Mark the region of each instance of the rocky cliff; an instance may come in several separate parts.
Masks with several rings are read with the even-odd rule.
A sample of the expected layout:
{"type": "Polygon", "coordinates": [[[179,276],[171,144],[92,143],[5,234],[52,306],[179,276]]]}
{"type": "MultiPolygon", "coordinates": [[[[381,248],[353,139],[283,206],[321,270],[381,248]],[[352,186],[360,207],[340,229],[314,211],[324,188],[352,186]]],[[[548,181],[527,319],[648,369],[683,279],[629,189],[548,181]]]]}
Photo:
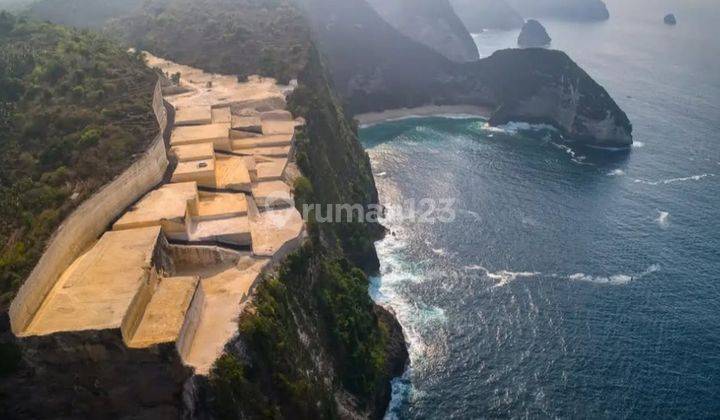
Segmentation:
{"type": "MultiPolygon", "coordinates": [[[[92,331],[73,338],[67,352],[54,352],[61,345],[38,343],[23,351],[23,382],[9,382],[3,393],[18,390],[8,406],[16,413],[48,417],[59,406],[50,400],[53,392],[65,403],[57,412],[70,417],[91,416],[174,418],[184,410],[186,415],[202,418],[238,414],[299,418],[338,417],[382,417],[390,397],[390,379],[403,371],[407,358],[402,331],[393,316],[374,304],[368,295],[366,271],[376,271],[378,264],[373,243],[384,231],[377,223],[356,222],[308,225],[312,244],[257,287],[255,309],[244,314],[239,325],[239,339],[231,344],[208,378],[196,376],[183,384],[187,372],[179,368],[174,353],[169,355],[161,348],[153,348],[146,354],[128,356],[118,348],[116,337],[94,336],[92,331]],[[74,376],[61,368],[62,361],[73,356],[77,359],[67,359],[74,376]],[[91,362],[96,352],[103,355],[98,363],[91,362]],[[64,392],[42,382],[58,383],[64,392]],[[94,351],[81,351],[85,343],[93,347],[94,351]],[[127,382],[143,383],[134,390],[127,382]],[[128,379],[121,377],[124,370],[128,371],[128,379]],[[140,398],[134,391],[149,394],[140,398]]],[[[319,56],[309,36],[309,26],[290,1],[261,2],[254,0],[153,0],[128,16],[115,16],[108,30],[135,46],[144,46],[156,53],[212,71],[245,77],[253,72],[286,80],[297,78],[299,85],[289,102],[294,115],[306,118],[306,128],[296,135],[295,159],[303,174],[295,187],[298,203],[358,203],[368,206],[379,201],[368,159],[358,140],[356,128],[337,100],[319,56]]]]}
{"type": "Polygon", "coordinates": [[[455,64],[428,48],[399,35],[393,28],[375,17],[373,12],[363,0],[347,0],[341,9],[335,8],[333,0],[301,0],[312,23],[320,45],[328,59],[337,88],[345,98],[350,112],[359,113],[431,104],[440,105],[465,104],[487,106],[494,110],[493,124],[512,120],[549,123],[562,130],[569,140],[598,145],[618,146],[631,144],[632,128],[627,117],[605,90],[562,52],[539,50],[532,51],[506,50],[475,63],[455,64]]]}
{"type": "Polygon", "coordinates": [[[468,31],[447,0],[367,0],[380,16],[401,33],[416,41],[428,46],[452,61],[462,62],[475,61],[479,59],[478,49],[468,31]]]}
{"type": "Polygon", "coordinates": [[[541,47],[549,45],[551,43],[551,39],[543,25],[536,20],[530,19],[524,25],[518,38],[518,45],[522,47],[541,47]]]}
{"type": "Polygon", "coordinates": [[[469,31],[473,33],[479,33],[486,29],[512,30],[522,27],[524,20],[520,13],[518,12],[504,0],[451,0],[452,6],[469,31]]]}

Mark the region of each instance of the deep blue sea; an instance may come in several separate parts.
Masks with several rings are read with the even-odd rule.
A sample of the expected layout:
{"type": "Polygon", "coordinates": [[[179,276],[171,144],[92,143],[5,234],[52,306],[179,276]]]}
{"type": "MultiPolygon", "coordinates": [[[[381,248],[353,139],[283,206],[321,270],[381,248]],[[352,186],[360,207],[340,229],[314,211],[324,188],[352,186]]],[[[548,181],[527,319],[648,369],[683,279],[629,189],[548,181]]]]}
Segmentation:
{"type": "MultiPolygon", "coordinates": [[[[568,148],[552,129],[514,124],[494,129],[478,118],[438,118],[410,119],[364,128],[360,134],[371,159],[382,202],[390,209],[385,224],[392,233],[377,244],[381,260],[381,275],[372,281],[371,292],[376,300],[396,311],[410,345],[411,365],[404,378],[397,380],[389,418],[567,417],[578,418],[707,418],[720,416],[720,37],[720,1],[627,1],[607,1],[613,18],[607,22],[590,24],[544,21],[555,47],[564,50],[609,91],[634,123],[635,147],[615,152],[568,148]],[[449,222],[422,223],[395,217],[397,210],[425,198],[454,200],[455,219],[449,222]],[[661,18],[670,11],[679,16],[677,27],[664,26],[661,18]]],[[[482,54],[513,45],[518,32],[493,32],[476,36],[482,54]]]]}

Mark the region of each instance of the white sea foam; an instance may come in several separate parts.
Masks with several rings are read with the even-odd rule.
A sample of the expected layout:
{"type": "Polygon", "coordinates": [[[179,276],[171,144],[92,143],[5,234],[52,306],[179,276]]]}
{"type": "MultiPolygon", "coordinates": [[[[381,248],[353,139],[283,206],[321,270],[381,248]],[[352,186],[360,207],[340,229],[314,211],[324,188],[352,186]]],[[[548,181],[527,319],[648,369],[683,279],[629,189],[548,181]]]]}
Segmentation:
{"type": "Polygon", "coordinates": [[[645,146],[645,143],[644,143],[640,141],[634,141],[632,145],[633,148],[641,148],[645,146]]]}
{"type": "Polygon", "coordinates": [[[651,181],[639,179],[635,179],[634,182],[653,186],[670,184],[682,182],[693,181],[699,181],[706,178],[711,178],[717,176],[712,173],[704,173],[706,174],[695,175],[684,177],[672,178],[661,180],[655,181],[651,181]]]}
{"type": "Polygon", "coordinates": [[[385,172],[381,172],[379,173],[378,173],[374,176],[380,177],[384,177],[388,174],[385,172]]]}
{"type": "Polygon", "coordinates": [[[516,133],[520,131],[539,131],[546,130],[557,131],[555,127],[547,124],[532,124],[525,122],[511,122],[497,127],[504,130],[509,133],[516,133]]]}
{"type": "Polygon", "coordinates": [[[566,145],[554,142],[550,142],[553,146],[563,151],[570,156],[571,160],[575,163],[581,165],[587,165],[592,166],[592,164],[585,162],[587,156],[580,155],[575,152],[572,148],[566,145]]]}
{"type": "Polygon", "coordinates": [[[644,277],[660,270],[660,266],[654,263],[641,273],[634,275],[627,274],[601,275],[595,275],[583,273],[576,273],[567,275],[555,274],[545,274],[538,272],[516,272],[505,270],[493,272],[482,266],[478,265],[470,265],[463,267],[467,271],[483,271],[488,278],[498,281],[492,288],[502,287],[520,278],[530,278],[542,276],[553,278],[607,285],[624,285],[644,277]]]}
{"type": "Polygon", "coordinates": [[[664,228],[668,227],[669,223],[668,219],[670,214],[668,212],[662,211],[657,211],[659,212],[659,216],[657,217],[656,222],[663,228],[664,228]]]}
{"type": "Polygon", "coordinates": [[[400,227],[392,228],[396,232],[396,236],[388,236],[376,244],[381,264],[381,275],[370,279],[370,294],[374,301],[393,310],[402,326],[408,346],[412,365],[418,366],[425,362],[428,349],[424,336],[447,322],[445,311],[440,307],[409,301],[401,292],[403,284],[410,283],[421,283],[426,280],[426,276],[402,258],[408,245],[404,239],[404,232],[400,227]]]}
{"type": "Polygon", "coordinates": [[[483,266],[477,265],[464,266],[466,271],[483,271],[487,277],[498,282],[492,287],[501,287],[519,278],[529,278],[541,275],[539,272],[515,272],[506,270],[502,270],[495,272],[493,272],[483,266]]]}
{"type": "Polygon", "coordinates": [[[569,276],[568,275],[568,279],[574,281],[581,281],[595,283],[600,284],[619,285],[623,285],[633,281],[633,277],[628,275],[623,274],[619,274],[610,276],[596,276],[590,275],[583,273],[576,273],[569,276]]]}
{"type": "Polygon", "coordinates": [[[433,248],[432,251],[434,253],[437,255],[443,256],[446,255],[446,251],[442,248],[433,248]]]}
{"type": "Polygon", "coordinates": [[[624,176],[625,174],[625,172],[621,169],[616,169],[606,174],[609,176],[624,176]]]}
{"type": "Polygon", "coordinates": [[[583,273],[576,273],[566,277],[572,281],[579,281],[607,285],[625,285],[633,281],[641,279],[660,270],[660,266],[657,264],[653,264],[641,273],[633,275],[625,274],[618,274],[607,276],[590,275],[583,273]]]}

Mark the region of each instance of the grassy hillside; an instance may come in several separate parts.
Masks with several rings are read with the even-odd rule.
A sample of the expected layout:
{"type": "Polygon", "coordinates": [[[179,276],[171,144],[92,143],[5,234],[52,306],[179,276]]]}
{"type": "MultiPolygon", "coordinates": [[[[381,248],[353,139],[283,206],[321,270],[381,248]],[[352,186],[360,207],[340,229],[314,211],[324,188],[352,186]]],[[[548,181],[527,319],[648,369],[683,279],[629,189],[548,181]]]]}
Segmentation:
{"type": "Polygon", "coordinates": [[[109,25],[110,31],[121,36],[127,43],[152,52],[161,54],[169,59],[209,71],[236,74],[241,77],[254,74],[274,77],[286,83],[304,67],[309,47],[309,32],[304,20],[288,0],[148,0],[142,8],[129,16],[120,17],[109,25]]]}
{"type": "Polygon", "coordinates": [[[136,154],[141,153],[157,131],[157,124],[152,113],[152,94],[156,76],[136,57],[130,55],[122,48],[101,36],[44,23],[32,22],[0,12],[0,307],[6,306],[41,255],[45,242],[66,215],[93,192],[117,175],[132,162],[136,154]]]}

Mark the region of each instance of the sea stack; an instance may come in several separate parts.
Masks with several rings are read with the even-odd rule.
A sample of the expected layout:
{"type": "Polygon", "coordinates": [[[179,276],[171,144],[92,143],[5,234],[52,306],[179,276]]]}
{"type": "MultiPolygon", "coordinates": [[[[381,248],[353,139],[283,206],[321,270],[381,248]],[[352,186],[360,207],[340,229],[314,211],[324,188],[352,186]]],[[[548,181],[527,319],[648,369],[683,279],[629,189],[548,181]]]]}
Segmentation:
{"type": "Polygon", "coordinates": [[[672,14],[667,14],[664,18],[664,23],[668,25],[676,25],[677,23],[677,21],[675,15],[671,13],[672,14]]]}
{"type": "Polygon", "coordinates": [[[551,39],[546,30],[541,23],[536,20],[530,19],[525,24],[522,29],[518,39],[518,45],[522,47],[543,47],[548,45],[551,43],[551,39]]]}

